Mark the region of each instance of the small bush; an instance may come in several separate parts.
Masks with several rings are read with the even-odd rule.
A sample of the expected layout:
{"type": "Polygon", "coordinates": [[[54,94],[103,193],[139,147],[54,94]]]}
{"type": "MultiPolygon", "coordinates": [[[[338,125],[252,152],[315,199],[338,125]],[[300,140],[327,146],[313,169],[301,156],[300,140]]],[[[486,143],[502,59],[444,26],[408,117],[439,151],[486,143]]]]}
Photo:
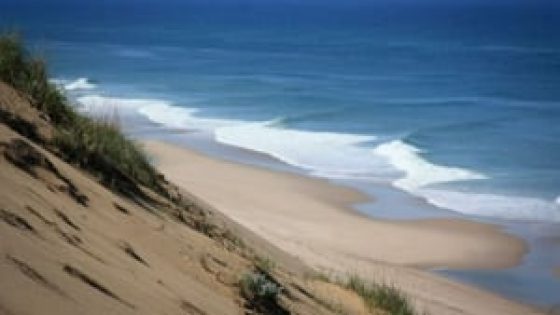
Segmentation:
{"type": "Polygon", "coordinates": [[[242,296],[247,300],[247,306],[259,314],[286,315],[290,313],[279,303],[278,299],[282,290],[281,286],[269,276],[259,271],[254,271],[244,275],[240,281],[240,287],[242,296]]]}
{"type": "Polygon", "coordinates": [[[244,275],[240,282],[241,287],[241,291],[244,297],[248,299],[255,299],[271,301],[276,299],[276,298],[280,292],[280,287],[270,280],[264,274],[256,272],[252,272],[244,275]]]}
{"type": "Polygon", "coordinates": [[[353,275],[347,282],[346,287],[352,290],[362,297],[367,306],[372,309],[377,308],[387,311],[390,315],[414,315],[415,313],[407,299],[399,290],[392,286],[367,283],[358,277],[353,275]]]}

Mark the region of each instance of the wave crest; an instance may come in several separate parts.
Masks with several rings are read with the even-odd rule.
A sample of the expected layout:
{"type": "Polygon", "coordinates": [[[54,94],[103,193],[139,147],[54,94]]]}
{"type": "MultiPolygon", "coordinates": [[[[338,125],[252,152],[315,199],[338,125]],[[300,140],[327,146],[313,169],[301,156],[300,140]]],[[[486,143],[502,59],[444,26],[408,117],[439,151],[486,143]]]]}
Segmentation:
{"type": "Polygon", "coordinates": [[[224,127],[215,130],[216,140],[222,143],[252,150],[267,154],[287,163],[307,170],[318,176],[331,177],[347,177],[362,176],[383,169],[387,170],[388,165],[381,160],[372,158],[367,153],[369,149],[363,145],[378,138],[371,135],[363,135],[300,130],[283,128],[279,128],[277,119],[266,122],[250,123],[224,127]]]}
{"type": "Polygon", "coordinates": [[[404,176],[394,182],[395,186],[408,191],[414,191],[422,187],[434,184],[461,181],[487,179],[486,175],[462,168],[443,166],[431,163],[420,156],[421,150],[400,140],[395,140],[379,145],[373,150],[374,154],[378,155],[385,158],[397,169],[403,172],[404,176]]]}
{"type": "Polygon", "coordinates": [[[516,220],[536,220],[560,222],[560,205],[557,200],[556,202],[551,202],[542,199],[526,197],[504,196],[491,194],[469,193],[444,190],[435,190],[427,189],[420,192],[422,196],[426,198],[428,202],[439,207],[456,211],[469,215],[474,215],[484,217],[495,217],[516,220]]]}
{"type": "Polygon", "coordinates": [[[88,78],[79,78],[73,81],[66,81],[62,86],[65,90],[69,91],[86,90],[92,90],[96,88],[97,86],[91,82],[88,78]]]}

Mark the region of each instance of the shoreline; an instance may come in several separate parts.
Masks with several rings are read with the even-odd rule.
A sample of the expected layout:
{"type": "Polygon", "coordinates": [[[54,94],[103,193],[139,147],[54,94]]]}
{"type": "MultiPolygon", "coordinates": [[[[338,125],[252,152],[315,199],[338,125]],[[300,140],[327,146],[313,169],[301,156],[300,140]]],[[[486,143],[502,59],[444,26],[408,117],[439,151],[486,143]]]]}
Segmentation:
{"type": "Polygon", "coordinates": [[[352,189],[338,186],[325,180],[270,170],[224,161],[179,146],[151,140],[144,142],[146,150],[156,158],[156,166],[172,181],[220,210],[223,214],[313,267],[328,273],[345,274],[354,273],[370,278],[382,279],[404,290],[421,309],[431,310],[436,314],[454,314],[453,309],[460,309],[469,313],[526,314],[534,309],[487,292],[420,269],[448,268],[453,269],[498,269],[516,266],[521,260],[527,249],[522,241],[492,225],[460,219],[434,219],[407,221],[397,221],[373,219],[356,211],[350,205],[367,200],[364,195],[352,189]],[[481,298],[487,302],[479,304],[481,298]]]}

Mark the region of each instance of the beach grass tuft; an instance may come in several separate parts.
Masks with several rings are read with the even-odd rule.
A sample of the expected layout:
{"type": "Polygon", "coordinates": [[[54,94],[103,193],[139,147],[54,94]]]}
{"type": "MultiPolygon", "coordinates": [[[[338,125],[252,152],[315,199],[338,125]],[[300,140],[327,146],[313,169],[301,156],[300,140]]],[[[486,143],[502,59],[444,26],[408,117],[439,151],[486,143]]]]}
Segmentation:
{"type": "Polygon", "coordinates": [[[157,176],[146,156],[138,145],[123,134],[117,124],[101,119],[94,119],[78,116],[77,123],[58,131],[54,142],[67,159],[93,172],[105,182],[111,186],[118,185],[118,178],[114,172],[118,172],[148,187],[155,187],[157,183],[157,176]]]}
{"type": "Polygon", "coordinates": [[[28,97],[32,105],[46,114],[55,125],[60,126],[69,126],[76,123],[78,115],[71,106],[69,106],[65,96],[56,86],[49,82],[46,64],[43,59],[31,55],[25,48],[19,35],[15,33],[0,35],[0,80],[4,81],[28,97]]]}
{"type": "Polygon", "coordinates": [[[255,261],[256,268],[262,272],[268,274],[272,272],[276,267],[276,263],[271,259],[267,257],[260,256],[256,256],[255,261]]]}
{"type": "Polygon", "coordinates": [[[346,284],[347,288],[357,293],[364,301],[370,309],[381,309],[392,315],[414,315],[415,313],[410,303],[404,294],[392,285],[370,283],[365,281],[359,277],[354,275],[349,278],[346,284]]]}
{"type": "Polygon", "coordinates": [[[279,297],[282,291],[282,287],[272,278],[268,275],[258,270],[246,273],[242,276],[239,283],[242,296],[246,299],[248,304],[247,307],[256,311],[261,314],[286,315],[290,313],[279,304],[279,297]]]}
{"type": "Polygon", "coordinates": [[[137,143],[125,136],[116,122],[107,119],[87,117],[77,112],[60,89],[49,81],[46,63],[40,58],[35,57],[26,50],[20,36],[15,33],[8,33],[0,36],[0,80],[9,84],[26,96],[32,105],[46,115],[56,128],[56,135],[52,144],[55,151],[69,162],[76,164],[89,171],[114,188],[118,188],[125,181],[129,186],[131,181],[146,186],[159,192],[163,192],[160,186],[161,175],[151,166],[147,157],[137,143]]]}

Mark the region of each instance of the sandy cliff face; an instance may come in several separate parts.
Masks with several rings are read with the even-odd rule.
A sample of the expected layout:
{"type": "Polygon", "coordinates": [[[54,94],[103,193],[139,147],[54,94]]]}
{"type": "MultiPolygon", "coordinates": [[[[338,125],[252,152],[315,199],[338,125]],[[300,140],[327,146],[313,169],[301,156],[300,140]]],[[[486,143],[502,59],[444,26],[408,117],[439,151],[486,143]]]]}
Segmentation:
{"type": "MultiPolygon", "coordinates": [[[[322,281],[304,278],[302,265],[198,202],[185,197],[171,201],[144,189],[147,198],[132,200],[120,196],[105,188],[87,173],[64,162],[42,145],[52,139],[54,130],[47,120],[20,95],[5,84],[0,83],[0,314],[220,314],[267,313],[267,309],[252,304],[240,293],[239,280],[243,275],[257,270],[255,257],[262,254],[278,262],[278,266],[266,271],[267,275],[282,288],[274,309],[268,311],[279,314],[330,314],[337,308],[347,313],[366,313],[363,303],[353,293],[322,281]]],[[[181,193],[174,191],[176,197],[181,193]]]]}

